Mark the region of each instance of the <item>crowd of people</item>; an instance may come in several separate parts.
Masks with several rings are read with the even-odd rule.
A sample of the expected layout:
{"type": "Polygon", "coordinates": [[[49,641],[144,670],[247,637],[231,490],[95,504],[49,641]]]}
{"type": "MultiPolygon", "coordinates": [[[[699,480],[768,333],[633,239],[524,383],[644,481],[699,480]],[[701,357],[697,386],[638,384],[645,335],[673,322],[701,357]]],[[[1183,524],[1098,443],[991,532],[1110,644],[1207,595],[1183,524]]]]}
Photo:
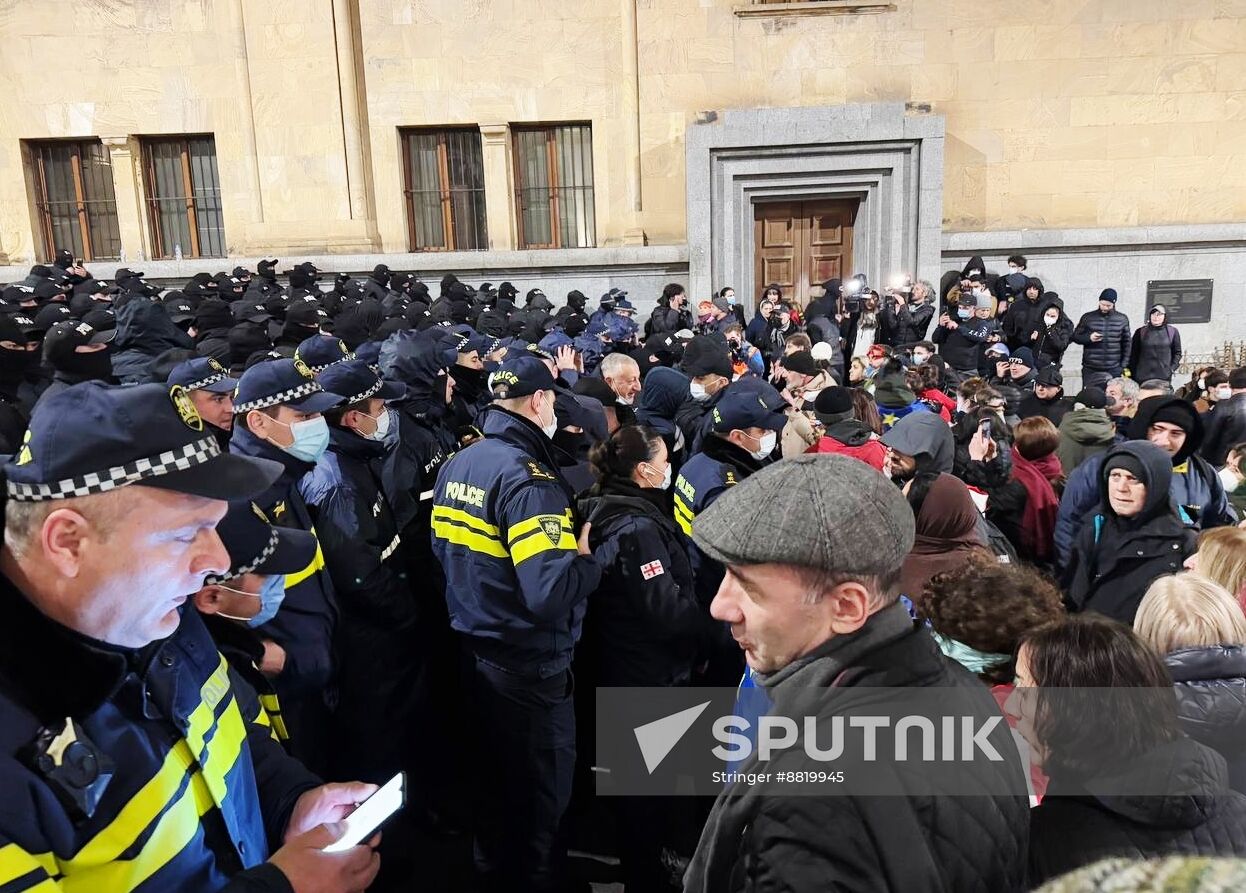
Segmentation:
{"type": "Polygon", "coordinates": [[[426,889],[428,851],[412,842],[468,840],[473,890],[571,890],[570,848],[615,854],[626,890],[950,890],[1097,889],[1102,867],[1052,880],[1103,859],[1133,858],[1246,856],[1246,575],[1246,369],[1198,369],[1175,389],[1182,339],[1159,305],[1135,331],[1110,287],[1076,324],[1019,255],[996,275],[977,258],[934,285],[900,276],[879,293],[862,276],[826,281],[803,307],[768,285],[749,316],[728,286],[699,302],[671,283],[643,319],[624,290],[555,303],[540,289],[442,278],[435,293],[414,275],[378,266],[364,279],[296,264],[279,277],[276,259],[163,289],[129,268],[102,282],[65,253],[0,291],[0,451],[7,455],[2,573],[0,890],[333,891],[426,889]],[[985,715],[1003,712],[1039,756],[1026,796],[769,798],[729,785],[712,806],[592,796],[594,691],[600,686],[764,687],[773,698],[802,685],[961,687],[985,715]],[[1111,743],[1093,759],[1067,745],[1082,717],[1045,691],[1119,686],[1152,690],[1155,710],[1113,718],[1111,743]],[[353,807],[399,770],[408,775],[407,808],[381,837],[336,854],[322,851],[353,807]],[[1137,770],[1187,781],[1180,794],[1128,797],[1101,793],[1137,770]],[[1072,342],[1083,346],[1080,390],[1066,395],[1062,360],[1072,342]]]}

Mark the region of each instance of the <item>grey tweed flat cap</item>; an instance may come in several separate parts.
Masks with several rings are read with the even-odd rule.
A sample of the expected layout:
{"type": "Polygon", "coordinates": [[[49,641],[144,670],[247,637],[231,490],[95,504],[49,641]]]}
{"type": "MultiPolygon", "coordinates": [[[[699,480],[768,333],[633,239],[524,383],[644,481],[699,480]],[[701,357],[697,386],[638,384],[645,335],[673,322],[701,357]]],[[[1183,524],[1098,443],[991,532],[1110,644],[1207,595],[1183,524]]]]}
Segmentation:
{"type": "Polygon", "coordinates": [[[807,454],[783,460],[752,475],[728,490],[694,520],[693,540],[709,557],[728,565],[778,563],[831,571],[884,575],[898,569],[914,543],[915,529],[913,512],[900,490],[882,474],[862,461],[836,454],[807,454]]]}

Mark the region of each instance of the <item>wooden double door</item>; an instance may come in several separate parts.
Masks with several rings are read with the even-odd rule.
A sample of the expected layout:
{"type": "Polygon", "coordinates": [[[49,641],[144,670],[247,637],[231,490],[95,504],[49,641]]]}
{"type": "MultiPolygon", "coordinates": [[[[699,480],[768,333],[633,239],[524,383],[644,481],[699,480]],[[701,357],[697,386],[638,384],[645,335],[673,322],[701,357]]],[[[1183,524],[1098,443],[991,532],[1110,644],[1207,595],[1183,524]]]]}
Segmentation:
{"type": "Polygon", "coordinates": [[[810,299],[810,288],[832,278],[846,278],[852,275],[853,226],[859,203],[857,199],[822,199],[804,201],[763,203],[754,205],[754,299],[770,284],[777,283],[783,290],[785,298],[804,306],[810,299]]]}

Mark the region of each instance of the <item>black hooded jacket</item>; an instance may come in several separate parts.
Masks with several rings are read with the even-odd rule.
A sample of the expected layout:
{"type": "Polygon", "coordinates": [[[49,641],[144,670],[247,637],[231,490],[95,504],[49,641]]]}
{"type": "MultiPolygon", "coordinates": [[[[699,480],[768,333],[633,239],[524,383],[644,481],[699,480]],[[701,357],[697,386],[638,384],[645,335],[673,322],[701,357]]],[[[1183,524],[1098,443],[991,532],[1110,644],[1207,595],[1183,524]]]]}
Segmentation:
{"type": "Polygon", "coordinates": [[[1132,378],[1140,383],[1154,379],[1170,381],[1179,366],[1183,352],[1180,335],[1176,327],[1166,323],[1155,327],[1148,319],[1147,323],[1133,332],[1130,347],[1129,361],[1126,367],[1132,378]]]}
{"type": "Polygon", "coordinates": [[[1073,321],[1065,314],[1062,300],[1052,291],[1043,296],[1040,312],[1037,317],[1036,328],[1039,337],[1031,343],[1038,368],[1048,365],[1061,365],[1065,353],[1071,343],[1075,327],[1073,321]],[[1058,309],[1059,317],[1054,326],[1047,326],[1043,317],[1049,308],[1058,309]]]}
{"type": "Polygon", "coordinates": [[[1195,551],[1195,534],[1181,520],[1171,496],[1173,469],[1170,455],[1149,441],[1128,441],[1109,450],[1098,468],[1099,507],[1084,521],[1063,578],[1071,611],[1094,611],[1131,625],[1138,607],[1150,584],[1159,577],[1179,572],[1186,558],[1195,551]],[[1108,467],[1114,456],[1129,455],[1140,465],[1146,493],[1143,509],[1132,517],[1119,517],[1111,508],[1108,492],[1108,467]]]}

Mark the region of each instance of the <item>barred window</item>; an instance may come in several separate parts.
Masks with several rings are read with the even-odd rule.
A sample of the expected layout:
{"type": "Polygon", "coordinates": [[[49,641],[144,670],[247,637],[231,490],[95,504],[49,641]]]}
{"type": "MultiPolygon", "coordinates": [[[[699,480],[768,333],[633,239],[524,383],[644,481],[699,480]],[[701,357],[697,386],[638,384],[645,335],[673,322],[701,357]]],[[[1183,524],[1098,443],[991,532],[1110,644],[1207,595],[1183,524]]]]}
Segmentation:
{"type": "Polygon", "coordinates": [[[518,212],[520,248],[562,248],[595,246],[595,219],[591,124],[567,124],[550,126],[514,126],[513,138],[516,198],[518,212]]]}
{"type": "Polygon", "coordinates": [[[211,134],[143,139],[142,144],[146,181],[147,203],[152,239],[152,256],[156,258],[189,257],[224,257],[226,253],[219,178],[214,140],[211,134]]]}
{"type": "Polygon", "coordinates": [[[411,251],[483,250],[488,248],[481,135],[477,128],[431,130],[407,130],[402,132],[404,173],[404,186],[411,251]]]}
{"type": "Polygon", "coordinates": [[[98,139],[90,140],[37,142],[30,145],[36,196],[36,207],[41,224],[42,253],[45,259],[53,260],[58,249],[64,248],[82,260],[115,259],[120,257],[121,243],[109,152],[98,139]]]}

